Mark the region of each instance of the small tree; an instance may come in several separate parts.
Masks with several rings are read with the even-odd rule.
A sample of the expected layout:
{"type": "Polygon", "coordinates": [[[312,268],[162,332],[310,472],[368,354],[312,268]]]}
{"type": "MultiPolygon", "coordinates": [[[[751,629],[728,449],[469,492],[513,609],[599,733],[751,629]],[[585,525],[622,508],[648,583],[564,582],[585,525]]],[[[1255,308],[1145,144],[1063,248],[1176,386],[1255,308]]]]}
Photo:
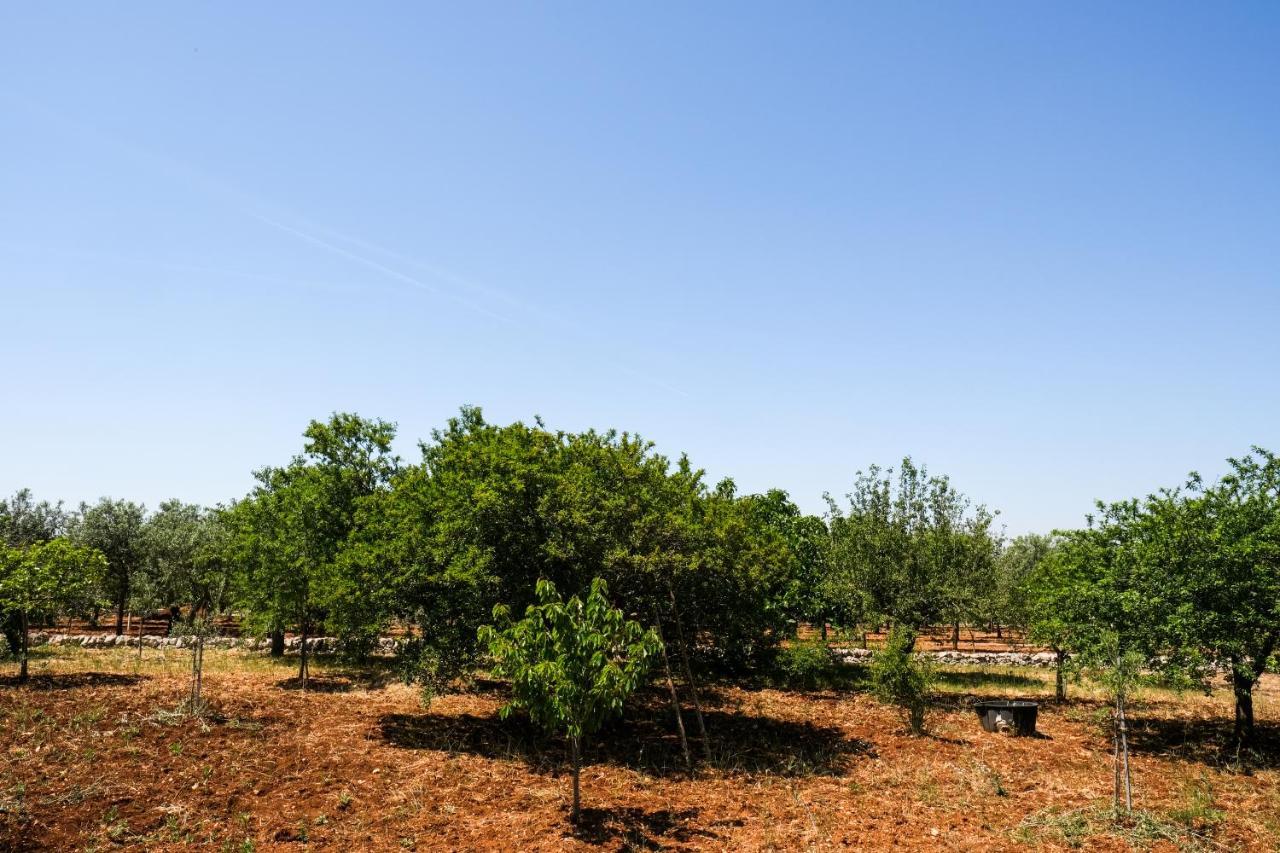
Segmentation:
{"type": "Polygon", "coordinates": [[[28,630],[31,617],[75,606],[99,583],[107,564],[102,554],[95,549],[75,545],[62,538],[21,548],[0,548],[0,607],[19,613],[21,635],[19,680],[25,682],[28,678],[29,637],[28,630]]]}
{"type": "Polygon", "coordinates": [[[915,638],[911,631],[903,626],[897,625],[891,630],[884,649],[876,654],[871,665],[871,681],[877,697],[884,702],[898,705],[905,713],[912,732],[918,735],[924,733],[927,696],[933,682],[933,669],[926,660],[915,658],[912,653],[915,638]]]}
{"type": "Polygon", "coordinates": [[[655,632],[625,618],[622,612],[609,605],[606,582],[596,577],[585,601],[575,596],[564,602],[551,582],[540,579],[536,585],[537,604],[528,606],[524,618],[514,623],[505,605],[494,607],[495,626],[481,626],[478,637],[495,660],[494,672],[513,681],[513,700],[499,712],[504,719],[515,709],[525,710],[533,721],[551,733],[564,733],[571,748],[573,768],[573,801],[571,818],[575,825],[579,821],[581,748],[584,738],[597,731],[607,719],[621,712],[624,700],[640,686],[663,645],[655,632]]]}

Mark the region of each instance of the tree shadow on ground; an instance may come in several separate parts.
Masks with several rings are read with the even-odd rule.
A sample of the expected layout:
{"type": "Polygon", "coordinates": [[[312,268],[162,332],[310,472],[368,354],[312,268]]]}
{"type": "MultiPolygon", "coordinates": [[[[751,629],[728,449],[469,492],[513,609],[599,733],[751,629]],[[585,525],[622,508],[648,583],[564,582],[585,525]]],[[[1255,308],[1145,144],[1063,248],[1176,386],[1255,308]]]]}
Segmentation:
{"type": "Polygon", "coordinates": [[[32,674],[27,682],[21,682],[16,674],[0,676],[0,687],[25,687],[32,690],[61,690],[94,687],[131,686],[149,678],[141,675],[95,672],[84,672],[82,673],[50,674],[32,674]]]}
{"type": "Polygon", "coordinates": [[[1128,739],[1131,752],[1138,754],[1159,755],[1222,769],[1250,772],[1255,769],[1280,769],[1280,725],[1255,723],[1255,736],[1251,743],[1239,747],[1234,737],[1232,721],[1223,719],[1150,718],[1131,714],[1127,720],[1129,730],[1128,739]]]}
{"type": "MultiPolygon", "coordinates": [[[[728,773],[773,773],[789,776],[837,775],[845,771],[854,757],[875,755],[871,743],[846,736],[838,727],[747,714],[704,709],[713,769],[728,773]]],[[[568,751],[561,738],[549,738],[520,713],[501,721],[496,713],[489,715],[427,713],[423,714],[387,714],[379,719],[379,736],[387,742],[403,748],[474,754],[486,757],[521,761],[542,772],[559,772],[569,765],[568,751]]],[[[656,777],[683,775],[686,771],[672,713],[657,700],[629,705],[625,717],[614,721],[586,743],[584,761],[622,766],[656,777]]],[[[686,728],[690,730],[690,748],[696,760],[702,756],[692,715],[686,711],[686,728]]]]}
{"type": "Polygon", "coordinates": [[[695,839],[718,840],[719,836],[707,830],[690,825],[698,816],[701,810],[689,809],[675,811],[668,809],[649,811],[634,807],[620,808],[585,808],[581,810],[579,823],[568,833],[571,837],[598,846],[620,841],[624,850],[659,850],[668,848],[672,844],[689,843],[695,839]]]}
{"type": "MultiPolygon", "coordinates": [[[[305,689],[308,692],[326,694],[351,692],[357,685],[350,679],[345,677],[331,676],[309,676],[305,689]]],[[[276,682],[275,686],[280,689],[289,690],[304,690],[300,677],[295,676],[276,682]]]]}

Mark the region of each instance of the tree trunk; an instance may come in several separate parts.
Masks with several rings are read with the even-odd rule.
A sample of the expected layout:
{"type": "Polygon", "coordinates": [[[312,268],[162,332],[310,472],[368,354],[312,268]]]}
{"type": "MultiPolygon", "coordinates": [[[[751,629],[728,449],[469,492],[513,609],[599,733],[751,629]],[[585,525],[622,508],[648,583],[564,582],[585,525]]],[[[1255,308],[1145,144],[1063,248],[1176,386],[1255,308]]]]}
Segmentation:
{"type": "Polygon", "coordinates": [[[276,658],[284,657],[285,641],[283,628],[276,628],[270,632],[270,656],[276,658]]]}
{"type": "Polygon", "coordinates": [[[19,679],[20,684],[28,681],[29,677],[28,663],[29,653],[28,618],[27,611],[23,608],[20,619],[21,621],[20,627],[21,633],[21,655],[19,679]]]}
{"type": "Polygon", "coordinates": [[[1064,669],[1066,654],[1064,650],[1059,649],[1055,649],[1056,661],[1055,700],[1059,705],[1066,701],[1066,694],[1064,669]]]}
{"type": "Polygon", "coordinates": [[[570,741],[572,755],[573,775],[573,797],[572,801],[571,822],[576,825],[579,821],[580,815],[580,765],[581,761],[579,739],[571,736],[570,741]]]}
{"type": "Polygon", "coordinates": [[[956,620],[952,625],[952,637],[951,639],[953,651],[958,651],[960,636],[960,623],[956,620]]]}
{"type": "Polygon", "coordinates": [[[115,634],[118,637],[124,633],[124,623],[126,603],[128,596],[127,584],[125,590],[121,595],[117,603],[116,613],[115,634]]]}
{"type": "Polygon", "coordinates": [[[697,684],[693,674],[688,650],[682,626],[682,622],[677,604],[673,587],[669,586],[669,594],[677,632],[677,638],[681,648],[681,655],[683,666],[693,702],[701,741],[704,758],[707,762],[711,763],[711,755],[710,746],[698,693],[697,684]]]}
{"type": "Polygon", "coordinates": [[[994,628],[995,626],[995,633],[997,639],[1002,639],[1002,635],[1001,624],[998,622],[996,622],[994,628]]]}
{"type": "Polygon", "coordinates": [[[301,689],[306,690],[308,685],[308,652],[307,648],[308,632],[308,626],[305,614],[301,621],[300,664],[299,677],[301,689]]]}
{"type": "Polygon", "coordinates": [[[1232,682],[1235,704],[1234,737],[1238,744],[1248,743],[1254,737],[1254,715],[1252,691],[1256,680],[1241,672],[1239,668],[1233,668],[1232,677],[1232,682]]]}
{"type": "MultiPolygon", "coordinates": [[[[677,692],[673,677],[665,642],[662,642],[662,656],[665,675],[670,694],[673,711],[686,768],[691,778],[694,776],[693,766],[685,728],[677,692]]],[[[662,640],[661,629],[656,607],[655,608],[654,630],[658,633],[660,643],[662,640]]]]}

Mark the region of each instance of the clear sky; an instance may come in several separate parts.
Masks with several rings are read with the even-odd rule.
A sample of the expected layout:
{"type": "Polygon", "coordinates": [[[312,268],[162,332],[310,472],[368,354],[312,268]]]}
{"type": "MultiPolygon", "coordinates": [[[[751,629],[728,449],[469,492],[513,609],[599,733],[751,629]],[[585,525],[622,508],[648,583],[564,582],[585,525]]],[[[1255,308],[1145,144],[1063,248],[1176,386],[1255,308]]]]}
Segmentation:
{"type": "Polygon", "coordinates": [[[912,455],[1001,513],[1010,533],[1079,524],[1094,499],[1136,496],[1258,445],[1280,447],[1280,3],[510,3],[4,3],[0,30],[0,492],[31,486],[41,498],[224,501],[247,491],[252,468],[288,460],[308,419],[344,409],[399,422],[403,456],[466,402],[500,423],[541,414],[553,428],[629,428],[750,492],[781,486],[809,511],[848,489],[856,469],[912,455]]]}

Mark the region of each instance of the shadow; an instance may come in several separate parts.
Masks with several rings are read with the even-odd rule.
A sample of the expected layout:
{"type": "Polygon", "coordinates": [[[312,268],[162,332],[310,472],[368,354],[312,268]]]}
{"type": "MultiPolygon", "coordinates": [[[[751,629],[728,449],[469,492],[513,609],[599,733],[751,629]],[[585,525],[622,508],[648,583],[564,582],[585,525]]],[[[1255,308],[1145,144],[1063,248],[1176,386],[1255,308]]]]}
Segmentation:
{"type": "MultiPolygon", "coordinates": [[[[713,769],[729,774],[767,772],[788,776],[837,775],[845,771],[854,757],[875,755],[871,743],[846,737],[840,728],[745,714],[704,709],[713,769]]],[[[376,737],[401,748],[473,754],[491,758],[522,761],[537,770],[557,774],[569,766],[569,753],[562,739],[548,737],[521,713],[502,721],[497,715],[395,714],[381,716],[376,737]]],[[[629,706],[624,718],[613,721],[585,743],[584,762],[622,766],[656,777],[685,775],[686,769],[670,708],[654,701],[629,706]]],[[[690,751],[697,757],[702,750],[690,732],[690,751]]],[[[686,727],[693,726],[692,715],[686,712],[686,727]]]]}
{"type": "MultiPolygon", "coordinates": [[[[321,676],[309,676],[305,689],[308,692],[324,694],[345,693],[350,692],[355,686],[351,680],[343,677],[321,676]]],[[[295,676],[277,682],[275,686],[279,689],[290,690],[304,690],[301,680],[295,676]]]]}
{"type": "Polygon", "coordinates": [[[1252,741],[1242,746],[1238,745],[1234,737],[1232,721],[1228,719],[1198,719],[1154,718],[1130,715],[1128,719],[1130,751],[1136,754],[1156,755],[1227,770],[1248,773],[1255,769],[1280,769],[1280,725],[1255,723],[1255,734],[1252,741]]]}
{"type": "Polygon", "coordinates": [[[595,808],[582,808],[578,823],[568,835],[578,840],[598,846],[620,841],[624,850],[661,850],[673,843],[687,843],[697,838],[716,840],[719,836],[709,831],[687,825],[700,814],[698,809],[687,809],[676,811],[666,809],[651,811],[632,807],[607,809],[595,808]]]}
{"type": "Polygon", "coordinates": [[[975,690],[987,687],[1030,689],[1044,689],[1046,683],[1041,680],[1022,675],[1011,673],[974,672],[953,670],[937,670],[934,675],[936,681],[941,684],[975,690]]]}
{"type": "Polygon", "coordinates": [[[26,683],[21,682],[16,674],[0,676],[0,687],[25,687],[32,690],[62,690],[92,687],[131,686],[147,679],[144,675],[87,672],[85,673],[51,674],[32,674],[26,683]]]}

